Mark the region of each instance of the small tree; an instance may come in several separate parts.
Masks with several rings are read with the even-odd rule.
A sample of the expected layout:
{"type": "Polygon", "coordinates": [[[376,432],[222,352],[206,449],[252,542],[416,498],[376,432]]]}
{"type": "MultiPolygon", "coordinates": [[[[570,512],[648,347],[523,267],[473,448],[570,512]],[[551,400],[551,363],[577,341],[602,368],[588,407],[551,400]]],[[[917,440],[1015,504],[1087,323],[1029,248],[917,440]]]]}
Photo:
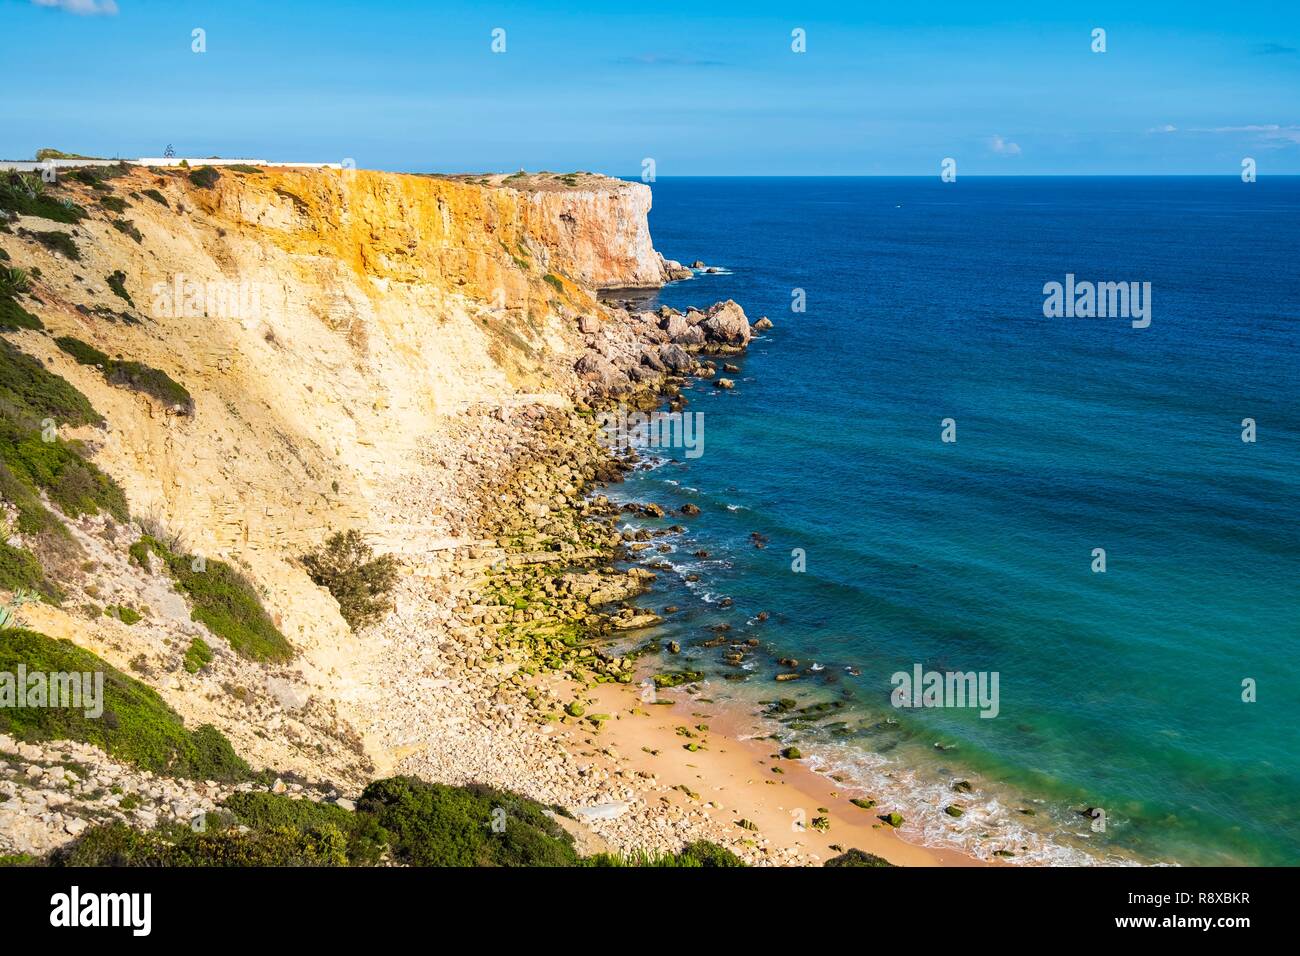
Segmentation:
{"type": "Polygon", "coordinates": [[[302,562],[313,582],[328,589],[338,602],[343,616],[354,632],[379,620],[393,607],[389,593],[397,580],[398,562],[394,555],[384,555],[377,558],[356,529],[332,534],[319,550],[302,556],[302,562]]]}

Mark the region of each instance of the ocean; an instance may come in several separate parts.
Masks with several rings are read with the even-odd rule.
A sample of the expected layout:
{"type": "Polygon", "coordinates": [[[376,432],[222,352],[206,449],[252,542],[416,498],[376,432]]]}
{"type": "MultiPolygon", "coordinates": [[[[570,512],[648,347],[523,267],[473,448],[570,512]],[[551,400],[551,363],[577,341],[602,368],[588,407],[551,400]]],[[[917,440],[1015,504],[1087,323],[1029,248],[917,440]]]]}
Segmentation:
{"type": "Polygon", "coordinates": [[[684,525],[670,543],[656,589],[641,604],[681,606],[654,635],[684,644],[673,665],[704,670],[708,697],[755,716],[755,733],[776,733],[856,792],[904,815],[906,838],[1027,863],[1300,864],[1300,347],[1300,178],[962,178],[950,184],[935,178],[662,178],[653,184],[653,243],[667,257],[720,269],[640,297],[645,307],[702,305],[729,298],[774,323],[738,360],[731,392],[697,382],[685,394],[705,425],[702,455],[662,448],[612,494],[622,500],[701,508],[698,517],[627,518],[628,527],[684,525]],[[893,674],[926,671],[998,675],[997,716],[971,706],[895,707],[893,674]],[[1045,317],[1046,283],[1127,282],[1149,290],[1149,325],[1134,317],[1045,317]],[[719,625],[760,645],[738,668],[705,642],[719,625]],[[773,675],[794,670],[802,677],[778,685],[773,675]]]}

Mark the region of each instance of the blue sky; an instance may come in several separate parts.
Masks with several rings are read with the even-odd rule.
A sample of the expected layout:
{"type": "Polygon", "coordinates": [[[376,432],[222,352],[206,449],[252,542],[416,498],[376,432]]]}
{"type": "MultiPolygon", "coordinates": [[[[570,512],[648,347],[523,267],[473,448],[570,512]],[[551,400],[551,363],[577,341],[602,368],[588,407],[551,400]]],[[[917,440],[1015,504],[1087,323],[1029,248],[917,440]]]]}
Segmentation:
{"type": "Polygon", "coordinates": [[[943,157],[957,158],[959,174],[1238,174],[1243,156],[1255,157],[1261,174],[1300,173],[1300,2],[971,2],[790,2],[516,3],[89,0],[0,0],[0,58],[9,86],[0,109],[0,157],[21,158],[46,145],[100,155],[158,155],[169,142],[180,154],[337,161],[350,156],[362,167],[417,171],[576,170],[638,176],[644,157],[655,158],[658,175],[937,175],[943,157]],[[807,53],[791,52],[791,30],[806,30],[807,53]],[[207,53],[190,51],[194,28],[206,30],[207,53]],[[1106,29],[1106,53],[1092,53],[1092,29],[1106,29]],[[505,29],[506,53],[492,53],[492,29],[505,29]]]}

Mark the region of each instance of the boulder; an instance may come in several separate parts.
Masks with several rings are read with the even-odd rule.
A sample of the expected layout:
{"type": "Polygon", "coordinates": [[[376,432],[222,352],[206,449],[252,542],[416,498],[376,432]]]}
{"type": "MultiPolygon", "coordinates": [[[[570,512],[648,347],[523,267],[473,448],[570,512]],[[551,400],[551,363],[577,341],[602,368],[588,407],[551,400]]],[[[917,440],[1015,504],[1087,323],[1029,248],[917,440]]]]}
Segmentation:
{"type": "Polygon", "coordinates": [[[660,345],[658,356],[661,363],[661,367],[674,372],[689,372],[696,364],[694,360],[680,345],[672,344],[660,345]]]}
{"type": "Polygon", "coordinates": [[[582,334],[593,334],[599,331],[600,327],[600,322],[595,316],[585,315],[579,319],[579,329],[582,334]]]}
{"type": "Polygon", "coordinates": [[[748,343],[752,334],[749,322],[742,309],[735,301],[730,299],[716,304],[707,311],[705,319],[700,323],[709,341],[728,346],[744,348],[748,343]]]}
{"type": "Polygon", "coordinates": [[[773,328],[773,324],[767,316],[762,317],[753,324],[752,328],[757,331],[765,331],[773,328]]]}

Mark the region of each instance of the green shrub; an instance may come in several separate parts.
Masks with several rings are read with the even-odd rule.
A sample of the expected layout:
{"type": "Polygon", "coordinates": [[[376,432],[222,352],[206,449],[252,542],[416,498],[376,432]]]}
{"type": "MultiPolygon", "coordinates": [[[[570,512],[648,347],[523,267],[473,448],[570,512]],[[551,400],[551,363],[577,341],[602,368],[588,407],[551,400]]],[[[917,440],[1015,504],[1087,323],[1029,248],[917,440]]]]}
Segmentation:
{"type": "Polygon", "coordinates": [[[211,662],[213,658],[213,652],[210,646],[201,637],[195,637],[186,652],[183,664],[186,671],[192,674],[197,673],[211,662]]]}
{"type": "Polygon", "coordinates": [[[545,281],[559,292],[564,292],[564,284],[562,279],[558,276],[552,273],[547,273],[544,277],[544,281],[545,281]]]}
{"type": "Polygon", "coordinates": [[[32,488],[42,488],[70,518],[106,512],[121,522],[129,520],[129,511],[124,492],[115,481],[82,455],[80,443],[66,441],[60,438],[47,442],[37,430],[24,432],[0,416],[0,455],[11,474],[32,488]]]}
{"type": "Polygon", "coordinates": [[[399,564],[392,554],[377,558],[356,529],[332,534],[319,550],[302,556],[302,561],[313,582],[328,589],[338,602],[341,614],[354,631],[379,620],[392,608],[392,602],[389,593],[396,582],[399,564]]]}
{"type": "Polygon", "coordinates": [[[0,332],[16,331],[22,329],[40,330],[44,328],[43,324],[39,318],[22,307],[10,296],[0,292],[0,332]]]}
{"type": "Polygon", "coordinates": [[[129,549],[133,559],[144,565],[147,552],[152,551],[160,558],[179,587],[187,593],[193,606],[192,618],[204,624],[215,634],[225,639],[237,653],[254,660],[280,662],[292,659],[294,650],[263,608],[251,583],[229,564],[207,557],[200,564],[192,557],[175,553],[154,537],[146,535],[129,549]]]}
{"type": "Polygon", "coordinates": [[[574,866],[579,861],[568,834],[535,802],[515,794],[476,784],[458,788],[424,782],[410,777],[397,777],[371,783],[358,802],[358,812],[373,816],[378,825],[390,834],[392,854],[398,861],[417,866],[574,866]]]}
{"type": "Polygon", "coordinates": [[[854,848],[836,857],[827,860],[823,865],[829,867],[890,867],[895,866],[879,856],[854,848]]]}
{"type": "Polygon", "coordinates": [[[233,831],[195,833],[185,826],[167,825],[145,832],[137,831],[124,824],[115,822],[90,828],[76,841],[55,852],[50,859],[54,866],[89,867],[147,866],[152,867],[295,867],[346,866],[347,862],[345,836],[333,826],[305,831],[284,828],[244,833],[233,831]]]}
{"type": "Polygon", "coordinates": [[[309,830],[333,827],[346,836],[347,856],[351,864],[364,866],[378,863],[391,838],[371,814],[351,812],[335,805],[264,792],[233,793],[222,805],[234,814],[239,823],[255,830],[270,830],[287,827],[297,830],[309,830]]]}
{"type": "Polygon", "coordinates": [[[111,225],[119,231],[128,236],[138,243],[142,243],[143,239],[143,235],[135,226],[131,221],[124,219],[116,219],[111,221],[111,225]]]}
{"type": "Polygon", "coordinates": [[[27,355],[6,341],[0,340],[0,414],[32,427],[39,427],[44,418],[52,418],[61,424],[74,426],[103,424],[104,420],[83,395],[64,379],[48,371],[40,361],[27,355]]]}
{"type": "Polygon", "coordinates": [[[164,372],[136,361],[113,359],[98,349],[73,337],[59,337],[54,340],[59,348],[74,358],[79,364],[98,367],[110,384],[123,386],[146,394],[187,415],[192,414],[194,409],[193,398],[187,390],[164,372]]]}
{"type": "Polygon", "coordinates": [[[104,609],[105,615],[116,619],[127,625],[134,625],[144,618],[142,615],[131,607],[122,605],[110,605],[104,609]]]}
{"type": "Polygon", "coordinates": [[[582,861],[583,865],[597,867],[625,868],[629,867],[648,868],[696,868],[745,867],[745,863],[729,850],[708,841],[699,840],[688,844],[677,853],[652,853],[643,851],[629,854],[597,854],[582,861]]]}
{"type": "Polygon", "coordinates": [[[130,305],[134,308],[134,302],[125,287],[125,273],[120,270],[116,270],[104,279],[111,290],[130,305]]]}
{"type": "Polygon", "coordinates": [[[248,164],[232,164],[222,167],[227,170],[243,173],[250,173],[259,174],[263,171],[259,167],[248,164]]]}
{"type": "Polygon", "coordinates": [[[12,296],[30,292],[30,281],[28,273],[23,269],[15,267],[7,267],[0,270],[0,296],[12,296]]]}
{"type": "Polygon", "coordinates": [[[44,183],[38,174],[11,173],[7,175],[0,174],[0,210],[20,215],[33,216],[65,224],[76,224],[88,215],[83,208],[68,200],[56,197],[47,192],[44,183]]]}
{"type": "Polygon", "coordinates": [[[142,194],[165,207],[170,208],[169,202],[161,192],[154,188],[149,188],[141,191],[142,194]]]}
{"type": "Polygon", "coordinates": [[[99,204],[110,211],[116,213],[124,213],[129,205],[125,200],[119,197],[109,195],[99,198],[99,204]]]}
{"type": "Polygon", "coordinates": [[[49,603],[58,604],[62,598],[62,593],[46,576],[39,562],[30,552],[13,546],[5,542],[0,542],[0,589],[15,592],[21,589],[35,591],[41,594],[49,603]]]}
{"type": "Polygon", "coordinates": [[[216,184],[220,177],[220,175],[216,169],[210,166],[202,166],[190,172],[189,177],[190,181],[200,188],[211,188],[216,184]]]}
{"type": "Polygon", "coordinates": [[[34,239],[42,245],[54,252],[60,253],[69,259],[78,262],[81,258],[80,252],[73,238],[69,233],[55,230],[53,231],[24,231],[24,233],[34,239]]]}
{"type": "Polygon", "coordinates": [[[0,730],[28,742],[56,739],[66,739],[92,743],[119,759],[158,774],[202,780],[233,781],[248,779],[252,772],[221,733],[207,724],[189,732],[179,715],[151,688],[121,672],[93,654],[65,640],[55,640],[30,630],[9,630],[0,635],[0,672],[15,672],[20,663],[30,672],[103,672],[103,714],[97,718],[86,716],[84,709],[54,707],[0,708],[0,730]]]}

